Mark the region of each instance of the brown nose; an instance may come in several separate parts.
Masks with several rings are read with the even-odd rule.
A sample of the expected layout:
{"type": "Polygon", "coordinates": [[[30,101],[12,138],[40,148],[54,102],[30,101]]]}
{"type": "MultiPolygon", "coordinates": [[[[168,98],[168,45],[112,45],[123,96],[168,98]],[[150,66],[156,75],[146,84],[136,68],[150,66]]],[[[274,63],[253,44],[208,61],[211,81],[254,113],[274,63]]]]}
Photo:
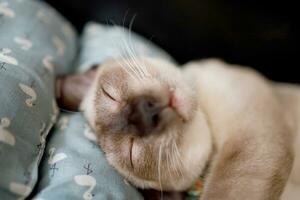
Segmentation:
{"type": "Polygon", "coordinates": [[[160,115],[159,115],[163,108],[163,107],[158,104],[154,99],[147,97],[138,97],[132,102],[131,107],[132,108],[131,113],[129,117],[129,123],[133,125],[138,129],[139,135],[144,135],[149,133],[158,126],[160,119],[160,115]]]}

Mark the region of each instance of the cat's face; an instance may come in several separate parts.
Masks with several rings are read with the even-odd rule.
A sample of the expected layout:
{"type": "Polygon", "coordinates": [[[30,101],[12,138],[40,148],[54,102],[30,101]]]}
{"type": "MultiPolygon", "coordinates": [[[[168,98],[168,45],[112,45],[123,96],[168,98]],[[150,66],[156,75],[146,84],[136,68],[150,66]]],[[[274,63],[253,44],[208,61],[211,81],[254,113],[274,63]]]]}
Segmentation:
{"type": "Polygon", "coordinates": [[[86,116],[96,133],[102,148],[109,162],[113,166],[134,185],[143,188],[153,188],[159,190],[185,190],[201,172],[207,161],[211,148],[211,141],[205,117],[199,105],[197,94],[184,80],[179,69],[170,63],[159,60],[147,59],[121,60],[109,61],[100,66],[93,85],[82,105],[86,116]]]}

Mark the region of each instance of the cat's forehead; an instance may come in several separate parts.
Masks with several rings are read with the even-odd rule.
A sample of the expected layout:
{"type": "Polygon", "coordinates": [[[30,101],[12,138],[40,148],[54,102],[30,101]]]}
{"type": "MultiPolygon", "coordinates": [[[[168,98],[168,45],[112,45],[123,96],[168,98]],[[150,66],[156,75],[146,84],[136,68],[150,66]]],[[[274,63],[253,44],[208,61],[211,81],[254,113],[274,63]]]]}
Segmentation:
{"type": "MultiPolygon", "coordinates": [[[[171,71],[174,73],[177,66],[173,63],[163,60],[155,58],[152,58],[146,57],[144,58],[135,59],[129,58],[118,58],[110,59],[106,60],[103,64],[104,66],[108,65],[108,66],[116,68],[117,70],[121,70],[122,69],[129,73],[132,73],[133,75],[147,77],[154,77],[159,76],[161,72],[166,72],[171,71]]],[[[165,75],[175,75],[173,74],[168,74],[168,73],[165,75]]]]}
{"type": "Polygon", "coordinates": [[[120,93],[132,92],[136,94],[141,93],[156,93],[162,90],[167,90],[174,85],[174,83],[178,82],[178,74],[174,67],[169,64],[162,63],[164,62],[145,59],[135,60],[113,59],[115,60],[109,60],[103,64],[100,68],[100,73],[98,81],[102,86],[109,85],[113,85],[115,89],[118,89],[120,93]]]}

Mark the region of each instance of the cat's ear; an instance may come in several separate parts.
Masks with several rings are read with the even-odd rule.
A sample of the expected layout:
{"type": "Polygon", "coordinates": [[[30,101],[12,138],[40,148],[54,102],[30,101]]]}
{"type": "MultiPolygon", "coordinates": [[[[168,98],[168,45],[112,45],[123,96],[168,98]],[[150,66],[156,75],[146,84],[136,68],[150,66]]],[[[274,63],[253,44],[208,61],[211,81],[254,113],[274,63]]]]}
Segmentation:
{"type": "Polygon", "coordinates": [[[97,67],[99,66],[94,66],[89,70],[83,73],[79,74],[63,76],[57,78],[56,81],[56,96],[58,103],[58,104],[61,108],[69,110],[74,111],[78,110],[80,104],[84,96],[90,87],[96,75],[97,67]]]}

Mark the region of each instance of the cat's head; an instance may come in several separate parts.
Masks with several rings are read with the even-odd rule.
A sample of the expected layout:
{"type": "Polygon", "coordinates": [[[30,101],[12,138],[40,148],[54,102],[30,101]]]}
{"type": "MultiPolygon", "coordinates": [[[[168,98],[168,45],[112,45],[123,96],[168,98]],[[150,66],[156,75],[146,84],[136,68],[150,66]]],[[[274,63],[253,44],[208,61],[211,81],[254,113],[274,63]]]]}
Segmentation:
{"type": "Polygon", "coordinates": [[[197,92],[183,77],[180,70],[173,64],[162,60],[145,58],[138,59],[120,59],[107,61],[99,67],[94,83],[85,98],[81,106],[84,111],[85,115],[98,137],[100,145],[106,156],[108,162],[133,184],[141,188],[153,188],[159,190],[185,190],[199,175],[207,162],[211,148],[211,140],[206,119],[199,102],[197,92]]]}

